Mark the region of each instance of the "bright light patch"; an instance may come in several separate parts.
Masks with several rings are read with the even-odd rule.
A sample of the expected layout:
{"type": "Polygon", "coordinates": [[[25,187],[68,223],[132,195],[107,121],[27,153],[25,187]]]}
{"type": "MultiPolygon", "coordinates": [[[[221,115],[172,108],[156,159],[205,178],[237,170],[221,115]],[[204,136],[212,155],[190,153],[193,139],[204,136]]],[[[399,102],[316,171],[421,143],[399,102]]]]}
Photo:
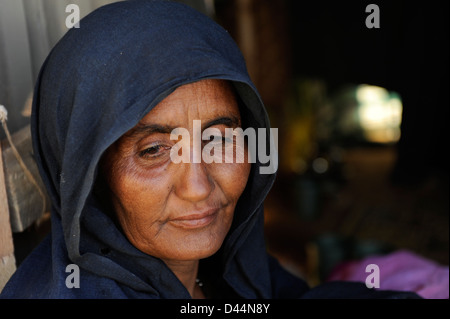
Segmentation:
{"type": "Polygon", "coordinates": [[[358,111],[359,122],[364,132],[366,139],[371,142],[384,143],[390,143],[397,142],[400,137],[400,128],[402,116],[402,103],[400,97],[396,94],[381,87],[373,86],[364,84],[357,87],[356,92],[356,97],[359,104],[358,111]]]}

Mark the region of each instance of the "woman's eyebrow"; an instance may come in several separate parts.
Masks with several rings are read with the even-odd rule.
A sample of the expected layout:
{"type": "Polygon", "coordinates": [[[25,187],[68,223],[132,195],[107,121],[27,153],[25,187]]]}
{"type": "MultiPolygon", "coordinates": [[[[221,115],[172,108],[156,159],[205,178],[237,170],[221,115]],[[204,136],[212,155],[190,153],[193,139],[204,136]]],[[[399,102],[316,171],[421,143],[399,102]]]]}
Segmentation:
{"type": "Polygon", "coordinates": [[[129,136],[144,135],[148,135],[156,133],[169,134],[176,128],[168,125],[152,124],[139,124],[130,131],[127,135],[129,136]]]}
{"type": "Polygon", "coordinates": [[[224,125],[230,127],[235,127],[240,125],[240,119],[234,116],[223,116],[212,120],[208,121],[202,125],[202,130],[203,130],[209,127],[217,125],[224,125]]]}
{"type": "MultiPolygon", "coordinates": [[[[130,132],[126,134],[129,137],[154,134],[154,133],[169,134],[178,127],[168,125],[154,124],[139,124],[130,131],[130,132]]],[[[230,127],[240,126],[240,121],[237,117],[233,116],[223,116],[208,121],[202,125],[202,130],[212,126],[219,125],[224,125],[230,127]]]]}

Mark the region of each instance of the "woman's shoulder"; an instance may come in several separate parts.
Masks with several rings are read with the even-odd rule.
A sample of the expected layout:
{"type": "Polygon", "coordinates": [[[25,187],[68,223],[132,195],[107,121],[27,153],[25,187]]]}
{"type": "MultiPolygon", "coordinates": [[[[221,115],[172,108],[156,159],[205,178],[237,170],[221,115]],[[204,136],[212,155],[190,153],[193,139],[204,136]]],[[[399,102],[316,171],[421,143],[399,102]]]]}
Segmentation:
{"type": "Polygon", "coordinates": [[[125,298],[125,293],[118,283],[111,279],[98,276],[82,269],[70,261],[67,254],[61,253],[62,250],[57,247],[52,247],[51,235],[49,235],[23,260],[4,287],[0,295],[0,299],[95,299],[118,298],[125,298]]]}
{"type": "Polygon", "coordinates": [[[277,259],[270,255],[268,257],[268,261],[271,279],[272,289],[272,294],[274,299],[285,299],[283,298],[292,299],[299,298],[310,289],[310,288],[305,280],[295,275],[283,267],[277,259]]]}

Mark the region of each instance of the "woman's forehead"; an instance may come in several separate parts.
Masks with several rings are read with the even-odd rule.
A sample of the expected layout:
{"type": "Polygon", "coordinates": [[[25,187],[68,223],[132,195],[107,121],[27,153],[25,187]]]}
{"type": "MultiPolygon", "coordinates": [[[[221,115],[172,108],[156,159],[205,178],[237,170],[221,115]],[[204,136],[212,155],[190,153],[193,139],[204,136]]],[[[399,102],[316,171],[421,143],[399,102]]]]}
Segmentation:
{"type": "Polygon", "coordinates": [[[229,82],[221,80],[208,79],[180,86],[173,92],[159,103],[148,113],[142,119],[138,125],[143,125],[156,123],[173,126],[185,126],[194,120],[210,121],[220,117],[232,117],[240,119],[238,104],[235,92],[229,82]]]}

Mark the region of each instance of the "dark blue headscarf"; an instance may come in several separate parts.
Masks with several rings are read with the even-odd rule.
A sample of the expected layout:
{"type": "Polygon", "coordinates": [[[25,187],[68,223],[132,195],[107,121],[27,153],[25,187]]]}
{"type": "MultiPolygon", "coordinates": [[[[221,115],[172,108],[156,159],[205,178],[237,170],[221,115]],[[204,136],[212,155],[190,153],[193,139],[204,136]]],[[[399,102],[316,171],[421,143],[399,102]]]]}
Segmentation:
{"type": "MultiPolygon", "coordinates": [[[[232,82],[243,104],[243,121],[254,128],[269,128],[270,124],[261,99],[247,73],[245,62],[238,48],[228,33],[210,18],[183,4],[167,1],[132,0],[106,5],[96,10],[80,21],[80,27],[69,30],[50,53],[42,68],[36,84],[31,122],[34,152],[42,178],[52,202],[52,232],[21,265],[3,291],[3,298],[190,298],[188,291],[162,261],[140,251],[129,242],[97,199],[94,191],[99,160],[106,149],[135,125],[154,107],[180,85],[204,79],[224,79],[232,82]],[[68,288],[66,266],[75,263],[80,269],[80,288],[68,288]]],[[[246,188],[237,205],[233,225],[220,250],[213,256],[200,262],[200,271],[210,284],[210,296],[238,298],[300,298],[310,291],[304,281],[289,274],[266,251],[263,227],[263,202],[275,179],[275,174],[260,174],[258,168],[261,164],[255,162],[246,188]]]]}

